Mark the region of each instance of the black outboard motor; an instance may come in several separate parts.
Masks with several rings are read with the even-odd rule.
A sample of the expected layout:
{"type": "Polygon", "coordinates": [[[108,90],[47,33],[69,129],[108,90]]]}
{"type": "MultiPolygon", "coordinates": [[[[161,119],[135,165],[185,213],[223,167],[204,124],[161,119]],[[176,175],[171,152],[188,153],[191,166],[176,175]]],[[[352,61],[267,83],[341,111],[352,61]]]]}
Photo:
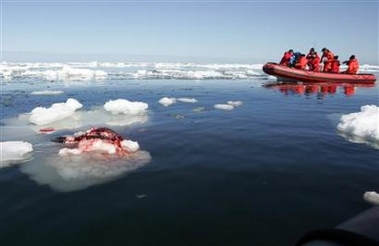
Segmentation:
{"type": "Polygon", "coordinates": [[[379,246],[379,206],[375,206],[345,222],[332,229],[323,229],[312,231],[304,235],[294,246],[346,246],[379,246]]]}

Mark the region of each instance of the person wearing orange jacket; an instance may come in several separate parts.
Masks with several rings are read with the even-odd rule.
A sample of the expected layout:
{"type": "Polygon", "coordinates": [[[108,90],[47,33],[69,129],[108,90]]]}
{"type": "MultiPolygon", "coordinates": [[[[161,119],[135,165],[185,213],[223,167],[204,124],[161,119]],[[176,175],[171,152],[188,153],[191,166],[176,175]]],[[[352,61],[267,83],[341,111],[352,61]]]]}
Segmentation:
{"type": "Polygon", "coordinates": [[[359,63],[357,59],[356,60],[355,55],[351,55],[349,59],[349,61],[344,61],[343,64],[347,64],[348,66],[347,70],[342,73],[352,74],[356,74],[358,71],[359,67],[359,63]]]}
{"type": "Polygon", "coordinates": [[[289,65],[290,60],[293,55],[293,50],[291,49],[286,52],[284,54],[280,62],[280,65],[290,66],[289,65]]]}
{"type": "Polygon", "coordinates": [[[314,57],[313,56],[312,57],[313,53],[315,53],[315,49],[314,48],[310,48],[309,52],[306,57],[309,61],[310,60],[314,57]]]}
{"type": "Polygon", "coordinates": [[[309,70],[314,71],[314,69],[316,69],[315,71],[319,71],[319,68],[320,58],[317,53],[316,51],[311,52],[313,53],[308,54],[306,58],[307,58],[308,62],[307,64],[309,68],[309,70]]]}
{"type": "Polygon", "coordinates": [[[306,70],[305,69],[308,62],[307,58],[306,58],[305,54],[301,54],[300,58],[299,59],[295,65],[295,68],[306,70]]]}
{"type": "Polygon", "coordinates": [[[324,65],[323,69],[323,72],[331,72],[331,66],[334,56],[334,55],[329,49],[325,48],[323,48],[322,51],[323,53],[321,59],[321,63],[322,61],[324,65]]]}
{"type": "Polygon", "coordinates": [[[340,69],[340,61],[338,60],[338,56],[334,56],[333,60],[331,64],[331,73],[339,73],[340,69]]]}
{"type": "Polygon", "coordinates": [[[320,63],[321,59],[320,58],[317,54],[316,52],[312,54],[312,59],[310,64],[309,65],[311,71],[320,72],[320,63]]]}

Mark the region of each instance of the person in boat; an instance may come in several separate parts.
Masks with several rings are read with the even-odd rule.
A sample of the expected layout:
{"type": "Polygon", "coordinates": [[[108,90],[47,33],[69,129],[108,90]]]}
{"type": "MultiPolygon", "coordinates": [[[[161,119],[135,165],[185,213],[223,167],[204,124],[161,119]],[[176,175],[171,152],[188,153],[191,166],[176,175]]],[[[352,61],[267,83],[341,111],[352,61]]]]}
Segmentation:
{"type": "Polygon", "coordinates": [[[295,65],[295,69],[296,68],[300,69],[305,70],[307,65],[308,61],[305,55],[306,54],[301,54],[295,65]]]}
{"type": "Polygon", "coordinates": [[[289,67],[293,67],[297,64],[299,57],[300,59],[301,53],[299,52],[294,52],[290,59],[289,63],[289,67]]]}
{"type": "Polygon", "coordinates": [[[320,72],[320,62],[321,58],[318,56],[317,52],[315,52],[312,54],[312,58],[308,61],[308,64],[309,70],[316,72],[320,72]]]}
{"type": "MultiPolygon", "coordinates": [[[[307,63],[309,70],[314,71],[319,71],[319,68],[320,58],[317,53],[318,52],[314,51],[313,52],[308,54],[306,57],[308,62],[307,63]]],[[[312,47],[311,50],[313,49],[314,50],[312,47]]]]}
{"type": "Polygon", "coordinates": [[[331,73],[339,73],[340,71],[340,61],[338,59],[339,57],[338,56],[334,56],[331,66],[331,73]]]}
{"type": "Polygon", "coordinates": [[[309,61],[310,60],[313,58],[313,54],[316,52],[314,48],[312,48],[314,47],[310,48],[309,52],[306,57],[309,61]]]}
{"type": "Polygon", "coordinates": [[[322,51],[321,63],[322,61],[324,65],[323,68],[323,72],[331,72],[331,66],[334,56],[334,55],[329,49],[325,48],[323,48],[322,51]]]}
{"type": "Polygon", "coordinates": [[[280,62],[280,65],[289,66],[289,63],[291,58],[293,54],[293,50],[291,48],[290,50],[286,51],[283,56],[280,62]]]}
{"type": "Polygon", "coordinates": [[[355,56],[356,55],[351,55],[349,59],[349,61],[344,61],[343,64],[347,64],[348,66],[347,70],[342,73],[351,74],[356,74],[358,71],[359,67],[359,63],[355,56]]]}

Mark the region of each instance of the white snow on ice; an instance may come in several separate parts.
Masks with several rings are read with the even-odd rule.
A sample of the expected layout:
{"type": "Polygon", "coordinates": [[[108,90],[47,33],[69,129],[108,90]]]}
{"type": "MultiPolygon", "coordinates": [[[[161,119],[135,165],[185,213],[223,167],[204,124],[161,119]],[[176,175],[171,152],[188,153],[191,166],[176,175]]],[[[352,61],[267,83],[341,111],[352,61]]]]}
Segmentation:
{"type": "Polygon", "coordinates": [[[225,110],[229,111],[227,110],[233,110],[234,108],[234,106],[233,105],[225,104],[215,104],[214,107],[216,109],[225,110]]]}
{"type": "Polygon", "coordinates": [[[43,90],[39,91],[35,91],[31,92],[31,95],[56,95],[63,94],[64,92],[60,90],[43,90]]]}
{"type": "Polygon", "coordinates": [[[132,102],[128,100],[124,99],[119,99],[115,100],[111,100],[105,103],[104,105],[104,109],[114,115],[120,114],[135,115],[140,115],[145,113],[148,108],[148,104],[143,102],[132,102]]]}
{"type": "Polygon", "coordinates": [[[158,101],[158,102],[164,106],[166,107],[171,105],[177,102],[175,101],[178,99],[174,98],[164,97],[162,98],[158,101]]]}
{"type": "Polygon", "coordinates": [[[28,121],[34,124],[28,126],[36,132],[41,132],[45,129],[51,129],[54,131],[66,129],[74,129],[86,126],[102,125],[117,126],[123,126],[146,122],[148,118],[147,112],[148,104],[143,102],[134,102],[123,99],[111,100],[105,103],[102,107],[98,106],[87,111],[83,110],[80,110],[83,106],[80,102],[75,99],[71,98],[63,103],[55,103],[48,107],[37,107],[28,113],[20,114],[17,119],[8,119],[2,120],[9,125],[19,125],[23,123],[27,125],[28,121]]]}
{"type": "Polygon", "coordinates": [[[379,205],[379,194],[373,191],[368,191],[364,193],[363,198],[364,200],[373,205],[379,205]]]}
{"type": "Polygon", "coordinates": [[[179,101],[179,102],[188,103],[197,103],[198,101],[197,99],[193,98],[189,98],[183,97],[179,98],[169,97],[162,97],[158,102],[164,106],[166,107],[176,103],[179,101]]]}
{"type": "Polygon", "coordinates": [[[194,98],[177,98],[177,102],[178,101],[186,103],[194,103],[198,102],[198,100],[194,98]]]}
{"type": "Polygon", "coordinates": [[[368,143],[374,147],[379,148],[379,107],[374,105],[366,105],[361,107],[361,111],[340,116],[340,122],[336,128],[350,141],[358,143],[368,143]]]}
{"type": "Polygon", "coordinates": [[[236,107],[240,106],[244,103],[241,101],[227,101],[227,103],[225,104],[215,104],[214,107],[216,109],[224,110],[228,111],[232,110],[236,107]]]}
{"type": "Polygon", "coordinates": [[[81,103],[74,99],[70,98],[64,103],[55,103],[51,105],[52,106],[48,108],[42,107],[38,107],[32,110],[30,113],[29,121],[36,125],[46,125],[50,123],[64,119],[73,115],[75,111],[83,106],[81,103]]]}
{"type": "Polygon", "coordinates": [[[28,160],[31,158],[31,154],[33,150],[33,146],[29,143],[24,141],[7,141],[3,142],[0,142],[0,167],[4,167],[8,166],[12,164],[20,163],[28,160]]]}

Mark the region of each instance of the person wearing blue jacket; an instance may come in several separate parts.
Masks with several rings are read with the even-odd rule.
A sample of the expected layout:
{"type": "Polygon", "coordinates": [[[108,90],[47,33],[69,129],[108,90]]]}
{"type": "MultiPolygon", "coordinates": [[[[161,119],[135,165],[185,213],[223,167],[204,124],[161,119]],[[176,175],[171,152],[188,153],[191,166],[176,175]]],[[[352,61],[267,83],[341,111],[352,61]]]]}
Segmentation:
{"type": "Polygon", "coordinates": [[[289,63],[289,67],[294,67],[297,62],[298,58],[301,56],[301,52],[294,52],[291,58],[290,59],[289,63]]]}

